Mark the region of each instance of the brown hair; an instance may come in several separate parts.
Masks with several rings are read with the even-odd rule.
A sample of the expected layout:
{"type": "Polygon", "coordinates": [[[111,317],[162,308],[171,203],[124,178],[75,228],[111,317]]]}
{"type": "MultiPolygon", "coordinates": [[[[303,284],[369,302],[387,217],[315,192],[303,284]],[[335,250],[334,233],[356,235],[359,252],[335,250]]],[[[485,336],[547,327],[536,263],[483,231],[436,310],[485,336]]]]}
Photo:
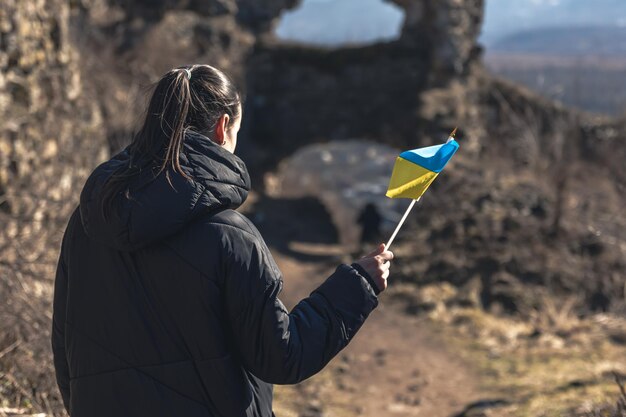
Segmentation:
{"type": "Polygon", "coordinates": [[[229,128],[240,114],[241,96],[234,84],[226,74],[210,65],[194,65],[175,68],[167,73],[159,80],[154,88],[141,129],[135,134],[131,143],[127,149],[130,155],[129,165],[120,169],[112,175],[104,186],[103,214],[106,218],[111,211],[114,198],[118,193],[125,191],[126,198],[130,198],[128,184],[131,178],[138,174],[142,164],[134,165],[140,160],[150,162],[151,167],[159,166],[156,176],[164,172],[171,186],[170,171],[177,173],[188,179],[191,179],[181,168],[179,158],[186,130],[192,130],[210,137],[220,117],[226,113],[230,116],[229,128]]]}

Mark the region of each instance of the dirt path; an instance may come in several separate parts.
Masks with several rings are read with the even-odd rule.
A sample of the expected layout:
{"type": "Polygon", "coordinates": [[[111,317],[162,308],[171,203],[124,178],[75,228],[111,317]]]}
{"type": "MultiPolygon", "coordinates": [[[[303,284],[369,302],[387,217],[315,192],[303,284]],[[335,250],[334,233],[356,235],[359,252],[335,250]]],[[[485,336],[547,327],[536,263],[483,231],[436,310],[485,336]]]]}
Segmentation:
{"type": "MultiPolygon", "coordinates": [[[[487,396],[477,388],[477,379],[468,365],[459,360],[441,341],[431,323],[406,314],[394,305],[383,294],[379,305],[352,342],[324,371],[299,385],[290,387],[276,387],[276,404],[275,409],[277,417],[300,416],[304,417],[325,416],[414,416],[445,417],[454,415],[462,410],[468,404],[487,396]]],[[[273,251],[285,278],[284,292],[281,298],[289,308],[313,289],[333,271],[332,263],[322,262],[300,261],[273,251]]]]}

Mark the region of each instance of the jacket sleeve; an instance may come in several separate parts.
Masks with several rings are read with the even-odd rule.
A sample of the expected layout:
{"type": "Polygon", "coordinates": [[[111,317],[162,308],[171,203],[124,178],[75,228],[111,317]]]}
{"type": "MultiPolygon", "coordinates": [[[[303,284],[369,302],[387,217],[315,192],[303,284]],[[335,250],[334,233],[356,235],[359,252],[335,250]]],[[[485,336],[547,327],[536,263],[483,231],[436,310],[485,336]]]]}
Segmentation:
{"type": "Polygon", "coordinates": [[[66,305],[68,280],[67,268],[65,258],[65,241],[66,236],[62,245],[56,272],[54,291],[52,329],[51,340],[57,383],[61,393],[63,402],[66,409],[69,414],[70,396],[70,385],[69,368],[66,355],[65,342],[66,305]]]}
{"type": "Polygon", "coordinates": [[[245,368],[259,378],[269,383],[280,384],[292,384],[297,383],[317,373],[342,349],[346,346],[378,303],[376,295],[368,282],[351,266],[341,264],[326,281],[288,312],[278,296],[282,288],[282,278],[268,248],[260,237],[244,231],[230,235],[224,248],[226,269],[224,287],[228,320],[237,350],[245,368]]]}

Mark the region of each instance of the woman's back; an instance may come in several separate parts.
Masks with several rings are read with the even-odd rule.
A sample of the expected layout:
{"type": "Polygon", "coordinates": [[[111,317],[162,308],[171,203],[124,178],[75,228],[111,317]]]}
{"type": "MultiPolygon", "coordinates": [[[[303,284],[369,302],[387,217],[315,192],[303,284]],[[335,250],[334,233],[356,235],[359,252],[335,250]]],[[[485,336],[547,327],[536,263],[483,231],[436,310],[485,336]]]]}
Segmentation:
{"type": "Polygon", "coordinates": [[[179,184],[175,192],[163,176],[151,180],[137,177],[133,201],[121,205],[120,214],[100,224],[100,178],[104,177],[118,164],[128,162],[125,152],[98,168],[86,184],[80,208],[71,218],[63,248],[67,278],[65,342],[71,381],[72,415],[148,415],[145,410],[153,408],[149,415],[214,415],[245,415],[246,405],[251,403],[247,377],[232,358],[223,326],[225,322],[219,255],[221,233],[212,226],[211,219],[221,220],[224,215],[212,215],[244,201],[248,186],[246,170],[234,166],[230,177],[224,173],[224,165],[217,163],[210,155],[221,150],[199,136],[188,135],[183,169],[204,173],[193,184],[179,184]],[[218,170],[229,184],[206,178],[218,170]]]}
{"type": "Polygon", "coordinates": [[[187,134],[181,160],[182,169],[194,176],[194,181],[176,181],[170,186],[164,174],[154,178],[149,170],[131,183],[132,199],[119,199],[115,216],[105,220],[101,213],[102,181],[116,164],[128,162],[125,152],[99,167],[89,179],[81,196],[80,210],[73,214],[64,239],[56,286],[54,348],[57,367],[60,387],[65,387],[72,416],[150,415],[154,416],[271,416],[272,383],[295,383],[317,372],[347,343],[377,303],[372,287],[351,267],[344,265],[324,284],[289,314],[277,297],[283,285],[280,273],[256,228],[242,215],[232,210],[244,201],[250,181],[241,160],[215,145],[199,134],[187,134]]]}

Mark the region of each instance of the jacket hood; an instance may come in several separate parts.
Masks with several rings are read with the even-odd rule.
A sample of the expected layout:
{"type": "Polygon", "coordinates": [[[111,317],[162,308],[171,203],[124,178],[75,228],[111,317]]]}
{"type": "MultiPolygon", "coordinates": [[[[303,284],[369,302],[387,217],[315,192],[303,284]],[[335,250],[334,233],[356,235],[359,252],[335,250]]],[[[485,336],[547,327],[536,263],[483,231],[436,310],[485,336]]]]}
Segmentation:
{"type": "Polygon", "coordinates": [[[139,173],[130,180],[128,197],[119,192],[113,199],[112,211],[105,221],[103,214],[103,186],[119,168],[132,164],[128,148],[96,168],[87,181],[80,195],[80,215],[85,232],[91,239],[119,250],[136,250],[174,234],[198,216],[240,206],[246,199],[250,186],[250,179],[245,165],[241,159],[219,146],[203,135],[189,131],[186,135],[180,157],[181,169],[193,179],[189,180],[170,169],[171,185],[164,172],[156,176],[157,170],[148,164],[139,169],[139,173]]]}

